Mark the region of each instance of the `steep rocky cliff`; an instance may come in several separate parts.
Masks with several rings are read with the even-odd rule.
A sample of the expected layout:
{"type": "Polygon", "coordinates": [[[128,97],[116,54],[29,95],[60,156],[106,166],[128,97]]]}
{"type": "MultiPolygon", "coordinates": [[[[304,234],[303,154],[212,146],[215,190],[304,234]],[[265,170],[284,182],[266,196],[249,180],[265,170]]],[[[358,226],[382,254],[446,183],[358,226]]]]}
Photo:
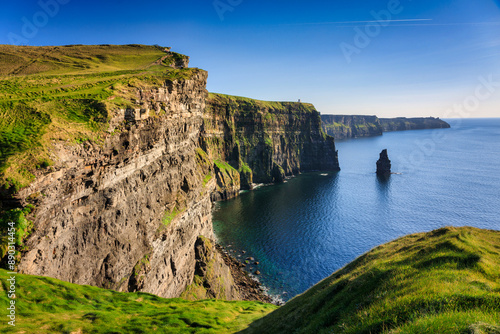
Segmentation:
{"type": "Polygon", "coordinates": [[[438,118],[431,117],[423,118],[407,118],[402,117],[398,118],[380,118],[380,122],[382,126],[384,132],[395,131],[415,130],[424,129],[429,129],[450,128],[450,125],[446,122],[438,118]]]}
{"type": "Polygon", "coordinates": [[[26,243],[28,251],[21,258],[18,269],[24,273],[49,276],[80,284],[86,284],[126,291],[140,290],[166,297],[179,296],[195,274],[195,242],[200,235],[212,238],[210,190],[214,181],[204,184],[204,171],[197,163],[195,151],[204,108],[206,72],[200,71],[189,80],[166,82],[164,86],[147,90],[137,90],[137,100],[142,101],[143,118],[139,120],[127,116],[133,110],[118,110],[111,123],[122,123],[118,134],[106,136],[102,145],[91,142],[76,146],[56,145],[58,159],[53,171],[40,176],[28,187],[19,192],[18,197],[29,203],[31,198],[36,207],[35,230],[26,243]]]}
{"type": "Polygon", "coordinates": [[[261,183],[282,182],[285,177],[308,171],[339,171],[338,157],[333,138],[324,134],[321,128],[321,120],[320,115],[311,104],[287,102],[269,102],[219,94],[209,94],[201,136],[201,146],[217,164],[218,191],[214,194],[213,199],[225,199],[233,196],[241,189],[250,189],[253,183],[261,183]]]}
{"type": "Polygon", "coordinates": [[[437,118],[430,117],[426,118],[379,118],[375,116],[349,115],[321,115],[322,125],[323,129],[328,135],[333,136],[336,140],[342,139],[363,137],[378,136],[385,132],[424,129],[431,129],[448,128],[451,126],[444,121],[437,118]]]}
{"type": "MultiPolygon", "coordinates": [[[[150,47],[132,46],[117,50],[122,53],[144,52],[147,62],[151,54],[158,59],[149,71],[121,71],[110,81],[108,73],[81,75],[73,78],[76,94],[69,99],[53,95],[45,97],[67,107],[59,119],[52,104],[38,112],[47,113],[53,124],[65,121],[77,107],[88,108],[81,98],[78,84],[82,77],[86,80],[82,88],[89,97],[88,87],[98,87],[93,104],[100,106],[102,119],[91,118],[97,132],[88,132],[92,139],[60,140],[40,138],[37,150],[49,152],[51,162],[30,171],[33,175],[28,186],[14,187],[15,182],[8,178],[2,195],[2,225],[17,214],[19,230],[23,221],[31,221],[32,230],[18,236],[18,269],[21,273],[48,276],[79,284],[85,284],[125,291],[144,291],[164,297],[178,297],[192,281],[203,259],[212,264],[204,283],[210,296],[228,299],[240,299],[228,268],[221,257],[214,255],[216,248],[209,243],[202,249],[208,254],[202,258],[196,241],[214,239],[211,217],[212,205],[210,195],[215,188],[215,179],[207,179],[213,168],[198,157],[197,150],[205,106],[207,72],[197,69],[171,70],[177,67],[187,67],[188,57],[150,47]],[[17,211],[12,206],[33,209],[31,213],[17,211]],[[107,81],[88,84],[90,80],[96,78],[107,81]],[[102,100],[102,94],[111,91],[106,99],[102,100]]],[[[63,50],[67,54],[115,52],[117,47],[96,47],[89,50],[78,46],[63,50]]],[[[57,128],[60,133],[84,126],[71,120],[64,128],[57,128]]],[[[15,154],[9,158],[12,163],[1,171],[11,172],[17,158],[15,154]]],[[[10,146],[9,139],[18,137],[6,136],[1,145],[10,146]]],[[[43,101],[25,101],[36,107],[37,103],[44,107],[43,101]]],[[[93,109],[83,109],[83,115],[93,112],[93,109]]]]}
{"type": "Polygon", "coordinates": [[[382,135],[383,129],[380,121],[377,116],[347,115],[321,115],[322,127],[327,134],[332,136],[336,139],[356,138],[361,137],[377,136],[382,135]]]}
{"type": "Polygon", "coordinates": [[[281,182],[286,176],[312,170],[339,170],[334,141],[321,130],[319,113],[309,104],[265,102],[212,94],[207,105],[206,71],[187,68],[188,58],[164,48],[130,45],[124,46],[6,47],[1,51],[18,60],[20,67],[13,69],[0,56],[0,73],[10,73],[0,87],[1,126],[0,141],[0,230],[0,256],[6,266],[9,222],[16,224],[17,268],[21,273],[48,276],[74,283],[91,285],[123,291],[143,291],[166,297],[239,299],[242,295],[235,284],[229,268],[215,248],[211,217],[212,201],[236,196],[241,188],[250,189],[254,182],[281,182]],[[45,66],[34,66],[34,59],[43,60],[45,66]]]}

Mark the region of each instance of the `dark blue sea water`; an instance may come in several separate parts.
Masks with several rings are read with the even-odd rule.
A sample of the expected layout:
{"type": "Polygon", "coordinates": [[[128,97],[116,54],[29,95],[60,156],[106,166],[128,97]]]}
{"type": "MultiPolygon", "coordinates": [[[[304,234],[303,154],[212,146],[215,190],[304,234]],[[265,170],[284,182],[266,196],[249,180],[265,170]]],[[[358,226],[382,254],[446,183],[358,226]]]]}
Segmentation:
{"type": "Polygon", "coordinates": [[[241,259],[253,257],[261,264],[248,266],[249,271],[260,270],[259,278],[272,294],[287,300],[307,289],[373,247],[410,233],[429,231],[444,226],[470,226],[500,230],[500,119],[447,120],[452,125],[452,129],[426,130],[386,133],[380,137],[347,140],[337,143],[341,172],[324,174],[317,173],[303,174],[281,185],[267,186],[245,193],[233,200],[217,204],[214,214],[214,226],[219,242],[241,259]],[[381,149],[388,149],[394,172],[387,181],[381,180],[374,174],[376,162],[381,149]]]}

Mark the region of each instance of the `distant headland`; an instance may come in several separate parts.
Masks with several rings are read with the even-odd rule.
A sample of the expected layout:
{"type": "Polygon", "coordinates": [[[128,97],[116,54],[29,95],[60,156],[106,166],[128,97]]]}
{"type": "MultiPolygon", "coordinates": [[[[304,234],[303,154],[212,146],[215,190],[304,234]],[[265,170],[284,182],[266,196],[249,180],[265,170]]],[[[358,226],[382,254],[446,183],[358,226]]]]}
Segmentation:
{"type": "Polygon", "coordinates": [[[402,117],[394,118],[378,118],[377,116],[355,115],[321,115],[323,129],[327,134],[332,136],[336,139],[341,139],[376,136],[380,136],[384,132],[412,130],[425,129],[451,128],[449,124],[441,119],[432,117],[422,118],[406,118],[402,117]]]}

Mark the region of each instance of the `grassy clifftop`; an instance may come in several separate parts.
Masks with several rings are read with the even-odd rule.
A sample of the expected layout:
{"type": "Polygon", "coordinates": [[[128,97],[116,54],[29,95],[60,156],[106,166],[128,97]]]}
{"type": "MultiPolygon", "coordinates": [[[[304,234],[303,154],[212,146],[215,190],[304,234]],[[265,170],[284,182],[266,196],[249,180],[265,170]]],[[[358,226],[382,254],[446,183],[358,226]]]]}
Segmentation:
{"type": "MultiPolygon", "coordinates": [[[[0,332],[5,333],[161,333],[233,333],[246,327],[254,320],[274,310],[277,306],[256,302],[231,302],[210,300],[195,302],[178,299],[164,299],[147,293],[123,293],[87,286],[81,286],[49,278],[17,274],[16,327],[8,325],[6,320],[0,321],[0,332]]],[[[0,307],[5,311],[10,303],[7,297],[7,272],[0,269],[1,290],[0,299],[0,307]]]]}
{"type": "Polygon", "coordinates": [[[264,318],[256,322],[245,333],[446,333],[500,333],[500,232],[466,228],[444,228],[433,232],[411,235],[378,247],[369,252],[264,318]]]}
{"type": "Polygon", "coordinates": [[[165,48],[152,46],[138,45],[78,45],[37,47],[23,46],[0,45],[0,76],[41,75],[58,75],[98,73],[130,70],[145,69],[165,55],[165,48]]]}
{"type": "MultiPolygon", "coordinates": [[[[123,293],[87,286],[80,286],[49,278],[17,274],[17,323],[14,329],[5,322],[0,323],[0,331],[7,333],[30,332],[45,333],[234,333],[240,331],[244,333],[274,334],[287,333],[454,333],[500,334],[500,232],[470,228],[444,228],[431,232],[411,235],[377,247],[281,307],[255,302],[230,302],[209,300],[193,302],[177,299],[163,299],[146,293],[123,293]]],[[[0,308],[6,309],[9,301],[6,297],[8,272],[0,269],[0,308]]]]}
{"type": "Polygon", "coordinates": [[[136,45],[115,46],[111,45],[89,46],[25,47],[0,45],[0,186],[18,188],[28,185],[33,179],[33,170],[52,165],[49,142],[60,140],[78,143],[90,139],[99,141],[99,134],[103,132],[110,117],[109,111],[118,108],[139,108],[134,104],[136,88],[145,88],[155,85],[160,85],[167,80],[186,79],[199,70],[184,68],[188,61],[188,57],[172,52],[164,47],[136,45]]]}
{"type": "MultiPolygon", "coordinates": [[[[235,107],[234,109],[230,109],[230,111],[239,110],[243,112],[254,112],[258,110],[263,110],[273,112],[281,112],[285,113],[290,112],[310,113],[317,112],[314,106],[310,103],[288,102],[265,101],[252,99],[246,97],[234,96],[217,93],[209,93],[209,101],[213,104],[220,104],[231,105],[235,107]]],[[[210,108],[210,103],[207,107],[210,108]]]]}

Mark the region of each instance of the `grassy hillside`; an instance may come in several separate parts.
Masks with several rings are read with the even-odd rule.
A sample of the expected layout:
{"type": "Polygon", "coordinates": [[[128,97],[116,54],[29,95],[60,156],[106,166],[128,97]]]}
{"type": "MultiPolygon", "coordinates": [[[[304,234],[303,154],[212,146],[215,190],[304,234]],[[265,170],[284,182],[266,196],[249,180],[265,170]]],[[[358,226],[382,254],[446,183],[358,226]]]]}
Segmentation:
{"type": "MultiPolygon", "coordinates": [[[[80,286],[45,277],[22,275],[18,274],[17,279],[17,318],[15,327],[8,325],[5,315],[0,323],[0,333],[7,333],[135,333],[233,333],[246,327],[251,322],[275,309],[274,305],[257,302],[231,302],[210,300],[195,302],[191,302],[179,299],[165,299],[145,293],[123,293],[87,286],[80,286]]],[[[0,269],[0,279],[2,283],[0,290],[0,308],[6,312],[9,301],[6,296],[7,272],[0,269]]]]}
{"type": "Polygon", "coordinates": [[[245,333],[305,333],[459,333],[500,333],[500,232],[466,228],[444,228],[433,232],[411,235],[381,246],[369,252],[264,318],[254,323],[245,333]]]}
{"type": "Polygon", "coordinates": [[[137,87],[147,87],[160,84],[166,80],[172,80],[189,78],[197,69],[175,69],[169,66],[186,56],[171,52],[162,47],[137,45],[114,46],[110,45],[90,46],[27,47],[0,45],[0,187],[18,189],[30,183],[33,179],[33,171],[39,168],[45,168],[52,165],[49,142],[60,140],[78,143],[91,138],[98,143],[110,117],[109,111],[118,108],[135,107],[133,91],[137,87]]]}
{"type": "MultiPolygon", "coordinates": [[[[45,277],[17,275],[17,323],[15,328],[8,326],[6,321],[0,323],[0,333],[231,333],[243,330],[243,333],[319,333],[453,333],[500,334],[500,232],[467,228],[444,228],[428,233],[410,235],[374,249],[281,307],[255,302],[230,302],[210,300],[195,302],[178,299],[163,299],[146,293],[123,293],[87,286],[80,286],[45,277]]],[[[0,270],[1,291],[0,308],[5,310],[8,304],[6,293],[8,276],[6,270],[0,270]]]]}
{"type": "Polygon", "coordinates": [[[151,46],[137,45],[126,45],[122,46],[110,45],[79,45],[38,47],[22,46],[0,45],[0,76],[15,75],[30,75],[41,74],[45,75],[68,74],[82,74],[144,69],[160,58],[165,55],[164,48],[151,46]]]}

